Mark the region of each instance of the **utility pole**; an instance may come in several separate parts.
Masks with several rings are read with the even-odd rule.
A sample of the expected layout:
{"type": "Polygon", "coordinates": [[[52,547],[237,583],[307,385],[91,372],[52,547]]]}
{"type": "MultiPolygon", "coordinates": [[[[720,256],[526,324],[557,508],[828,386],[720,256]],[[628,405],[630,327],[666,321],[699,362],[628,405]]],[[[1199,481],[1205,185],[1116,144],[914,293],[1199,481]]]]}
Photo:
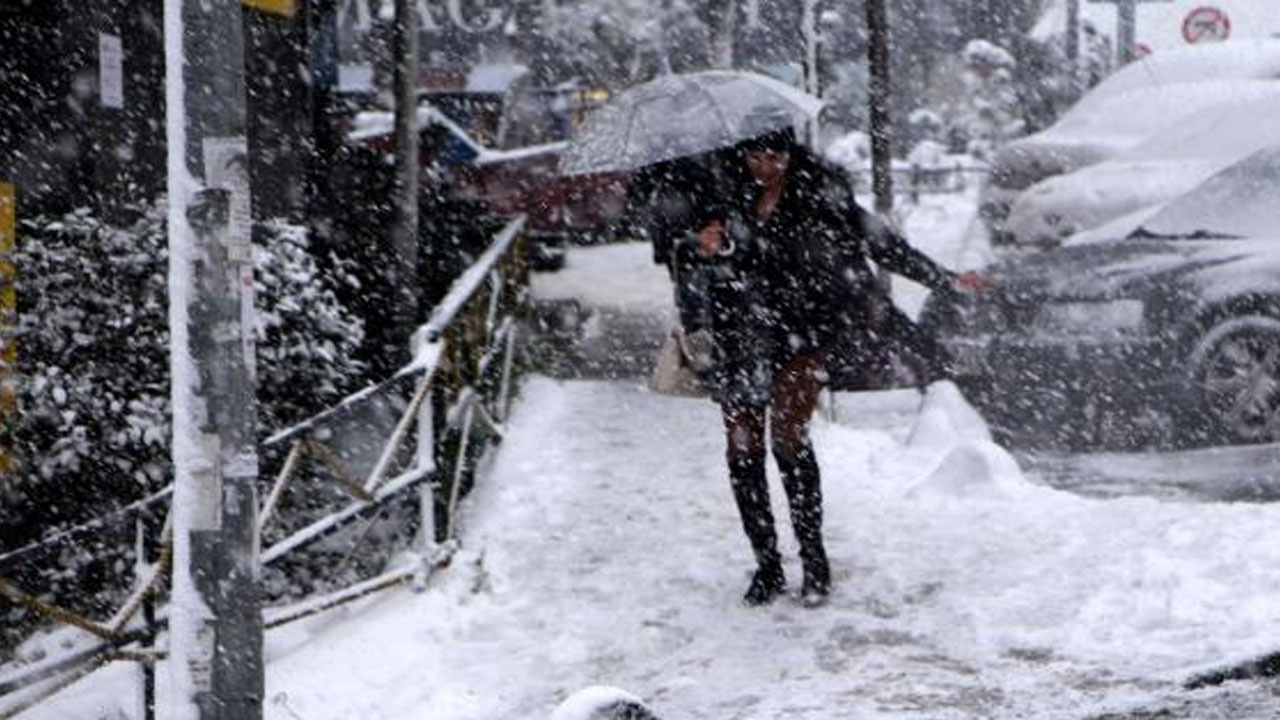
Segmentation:
{"type": "Polygon", "coordinates": [[[804,90],[817,98],[821,93],[818,69],[819,36],[818,23],[817,0],[802,0],[801,30],[804,41],[804,90]]]}
{"type": "Polygon", "coordinates": [[[1080,0],[1066,0],[1065,52],[1068,64],[1071,81],[1071,87],[1073,95],[1077,89],[1081,76],[1080,47],[1081,34],[1080,19],[1080,0]]]}
{"type": "Polygon", "coordinates": [[[1117,7],[1117,41],[1118,63],[1121,67],[1134,59],[1135,53],[1136,29],[1136,0],[1118,0],[1117,7]]]}
{"type": "Polygon", "coordinates": [[[1104,3],[1117,5],[1117,26],[1116,30],[1117,50],[1117,64],[1122,67],[1136,58],[1136,5],[1141,2],[1172,2],[1172,0],[1088,0],[1093,3],[1104,3]]]}
{"type": "Polygon", "coordinates": [[[419,148],[417,119],[418,51],[418,24],[417,4],[412,0],[395,0],[395,20],[393,38],[393,76],[395,147],[395,187],[394,191],[395,221],[392,233],[392,277],[394,304],[391,314],[398,353],[408,353],[407,335],[419,320],[418,236],[419,232],[419,148]]]}
{"type": "MultiPolygon", "coordinates": [[[[802,0],[801,30],[804,42],[804,53],[803,66],[805,91],[815,97],[822,97],[822,87],[819,63],[820,41],[818,9],[819,0],[802,0]]],[[[818,117],[809,119],[806,129],[810,146],[817,152],[821,139],[821,130],[818,117]]]]}
{"type": "Polygon", "coordinates": [[[10,432],[16,424],[18,407],[17,398],[17,273],[12,259],[16,249],[17,207],[17,197],[15,185],[0,180],[0,476],[9,472],[15,465],[17,447],[10,432]]]}
{"type": "Polygon", "coordinates": [[[307,215],[310,221],[329,225],[335,216],[336,210],[331,171],[341,144],[341,137],[336,125],[335,111],[338,80],[338,8],[335,0],[311,0],[305,4],[304,16],[307,32],[307,44],[312,64],[311,103],[311,133],[313,141],[307,164],[307,215]]]}
{"type": "Polygon", "coordinates": [[[890,74],[889,33],[885,0],[866,0],[866,24],[869,37],[868,55],[870,79],[870,95],[869,120],[870,126],[873,185],[876,213],[887,216],[893,206],[893,194],[891,166],[890,74]]]}
{"type": "Polygon", "coordinates": [[[261,601],[259,583],[256,482],[257,474],[253,322],[253,275],[241,0],[165,0],[167,140],[168,146],[170,316],[175,482],[173,506],[175,552],[170,622],[170,718],[177,720],[258,720],[262,717],[263,677],[261,601]]]}

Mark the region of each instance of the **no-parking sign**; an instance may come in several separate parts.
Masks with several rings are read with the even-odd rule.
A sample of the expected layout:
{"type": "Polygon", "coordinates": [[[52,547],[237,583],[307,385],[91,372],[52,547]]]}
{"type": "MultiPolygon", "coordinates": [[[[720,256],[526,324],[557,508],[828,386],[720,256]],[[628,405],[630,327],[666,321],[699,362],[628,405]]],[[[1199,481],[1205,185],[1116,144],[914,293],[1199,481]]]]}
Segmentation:
{"type": "Polygon", "coordinates": [[[1190,11],[1183,21],[1182,32],[1185,41],[1192,44],[1210,42],[1218,42],[1227,40],[1231,32],[1231,22],[1225,12],[1218,8],[1209,6],[1203,6],[1190,11]]]}

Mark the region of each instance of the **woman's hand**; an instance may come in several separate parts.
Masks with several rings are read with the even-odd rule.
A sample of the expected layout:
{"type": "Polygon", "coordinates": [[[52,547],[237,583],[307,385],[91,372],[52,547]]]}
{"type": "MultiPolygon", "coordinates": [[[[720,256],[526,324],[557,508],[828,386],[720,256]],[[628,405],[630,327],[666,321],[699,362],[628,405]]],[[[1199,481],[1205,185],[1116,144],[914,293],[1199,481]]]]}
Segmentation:
{"type": "Polygon", "coordinates": [[[987,275],[977,271],[968,271],[955,277],[951,285],[955,291],[964,293],[977,294],[983,293],[989,290],[991,286],[991,282],[987,275]]]}
{"type": "Polygon", "coordinates": [[[715,256],[726,246],[726,231],[725,224],[720,220],[713,220],[701,229],[698,235],[698,254],[705,259],[709,259],[715,256]]]}

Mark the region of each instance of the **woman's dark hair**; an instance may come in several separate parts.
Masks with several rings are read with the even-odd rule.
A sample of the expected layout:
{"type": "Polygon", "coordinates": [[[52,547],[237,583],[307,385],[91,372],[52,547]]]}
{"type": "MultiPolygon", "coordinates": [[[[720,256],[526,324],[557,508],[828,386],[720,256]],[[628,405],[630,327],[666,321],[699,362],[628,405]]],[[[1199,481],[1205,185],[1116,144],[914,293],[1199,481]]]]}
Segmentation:
{"type": "Polygon", "coordinates": [[[797,141],[794,128],[788,126],[769,131],[740,142],[737,148],[744,154],[755,151],[764,151],[768,150],[790,152],[794,149],[797,141]]]}

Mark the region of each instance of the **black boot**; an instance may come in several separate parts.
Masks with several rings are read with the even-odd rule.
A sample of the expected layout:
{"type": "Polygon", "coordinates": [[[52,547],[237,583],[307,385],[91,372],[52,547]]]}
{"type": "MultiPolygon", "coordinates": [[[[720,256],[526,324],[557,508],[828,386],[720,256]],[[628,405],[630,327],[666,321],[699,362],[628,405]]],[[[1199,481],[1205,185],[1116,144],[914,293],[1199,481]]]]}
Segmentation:
{"type": "Polygon", "coordinates": [[[781,567],[779,566],[775,569],[758,568],[753,575],[751,582],[743,598],[743,602],[749,606],[759,606],[768,604],[786,591],[785,579],[781,567]]]}
{"type": "Polygon", "coordinates": [[[799,546],[804,575],[800,601],[809,607],[824,603],[831,590],[830,571],[822,536],[823,511],[819,469],[812,446],[807,443],[797,451],[789,452],[776,448],[774,454],[780,468],[783,485],[788,497],[792,522],[799,546]]]}
{"type": "Polygon", "coordinates": [[[751,545],[757,564],[757,568],[744,598],[746,604],[756,606],[769,603],[785,590],[785,579],[778,550],[773,518],[770,507],[763,458],[743,460],[730,460],[729,465],[732,488],[745,533],[751,545]]]}

